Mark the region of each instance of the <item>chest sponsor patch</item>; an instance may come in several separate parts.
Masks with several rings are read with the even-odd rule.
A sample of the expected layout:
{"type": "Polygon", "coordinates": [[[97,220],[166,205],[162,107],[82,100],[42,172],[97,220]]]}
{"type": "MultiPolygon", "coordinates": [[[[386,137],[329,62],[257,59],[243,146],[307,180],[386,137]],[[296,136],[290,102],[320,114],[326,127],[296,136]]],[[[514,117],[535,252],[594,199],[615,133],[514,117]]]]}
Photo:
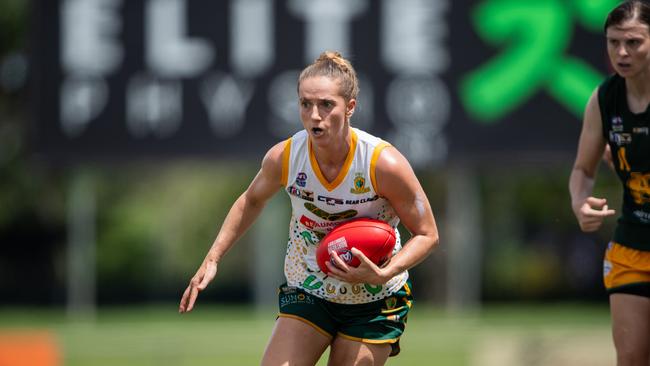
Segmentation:
{"type": "Polygon", "coordinates": [[[293,186],[289,186],[286,190],[288,194],[298,197],[307,201],[313,202],[314,200],[314,193],[311,191],[304,189],[296,187],[292,185],[293,186]]]}
{"type": "Polygon", "coordinates": [[[610,131],[609,137],[611,141],[619,146],[624,145],[630,144],[632,141],[632,135],[629,133],[621,133],[610,131]]]}

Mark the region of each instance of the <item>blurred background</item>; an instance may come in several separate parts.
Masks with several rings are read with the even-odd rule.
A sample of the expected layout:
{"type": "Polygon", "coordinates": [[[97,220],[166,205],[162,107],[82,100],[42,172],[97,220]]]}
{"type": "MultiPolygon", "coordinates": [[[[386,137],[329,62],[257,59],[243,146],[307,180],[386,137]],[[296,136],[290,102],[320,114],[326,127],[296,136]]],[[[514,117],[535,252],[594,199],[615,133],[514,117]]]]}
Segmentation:
{"type": "MultiPolygon", "coordinates": [[[[581,234],[571,210],[568,179],[576,150],[583,108],[594,87],[610,72],[601,25],[618,0],[485,0],[481,1],[419,0],[3,0],[0,4],[0,365],[162,365],[257,364],[275,319],[276,288],[280,284],[289,215],[289,201],[282,192],[269,203],[262,216],[220,264],[218,278],[201,296],[195,313],[176,315],[179,297],[210,246],[230,206],[252,179],[267,148],[300,130],[296,89],[297,74],[324,50],[338,50],[352,61],[361,79],[361,95],[352,124],[388,140],[409,158],[429,197],[440,229],[441,246],[411,273],[417,303],[402,343],[403,354],[388,363],[397,365],[531,365],[613,364],[606,296],[601,281],[601,259],[615,221],[610,219],[597,234],[581,234]]],[[[613,173],[603,166],[597,179],[596,194],[608,198],[611,207],[620,207],[620,189],[613,173]]]]}

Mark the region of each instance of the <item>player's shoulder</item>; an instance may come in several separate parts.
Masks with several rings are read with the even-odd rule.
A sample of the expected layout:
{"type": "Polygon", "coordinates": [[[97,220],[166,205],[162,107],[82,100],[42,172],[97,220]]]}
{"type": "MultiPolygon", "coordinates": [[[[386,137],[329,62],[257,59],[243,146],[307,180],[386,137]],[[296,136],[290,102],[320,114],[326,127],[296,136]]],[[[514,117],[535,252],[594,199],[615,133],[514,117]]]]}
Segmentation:
{"type": "Polygon", "coordinates": [[[624,78],[615,73],[610,75],[598,86],[597,91],[597,97],[600,102],[604,102],[610,99],[617,96],[617,92],[622,86],[624,89],[625,82],[624,78]]]}
{"type": "Polygon", "coordinates": [[[266,153],[262,161],[262,165],[268,167],[281,167],[283,162],[284,156],[288,148],[290,148],[291,138],[286,139],[281,141],[272,146],[266,153]]]}
{"type": "Polygon", "coordinates": [[[269,149],[267,153],[267,157],[274,159],[282,159],[291,150],[292,146],[298,144],[307,140],[308,136],[307,132],[303,129],[285,139],[277,143],[269,149]]]}
{"type": "Polygon", "coordinates": [[[357,140],[363,143],[368,144],[372,146],[376,146],[386,142],[384,140],[361,129],[352,127],[351,129],[356,136],[357,140]]]}
{"type": "Polygon", "coordinates": [[[358,128],[352,128],[353,131],[357,138],[358,142],[367,145],[372,152],[373,157],[372,160],[376,167],[380,169],[391,169],[399,167],[399,165],[406,161],[403,155],[389,142],[379,137],[358,128]]]}

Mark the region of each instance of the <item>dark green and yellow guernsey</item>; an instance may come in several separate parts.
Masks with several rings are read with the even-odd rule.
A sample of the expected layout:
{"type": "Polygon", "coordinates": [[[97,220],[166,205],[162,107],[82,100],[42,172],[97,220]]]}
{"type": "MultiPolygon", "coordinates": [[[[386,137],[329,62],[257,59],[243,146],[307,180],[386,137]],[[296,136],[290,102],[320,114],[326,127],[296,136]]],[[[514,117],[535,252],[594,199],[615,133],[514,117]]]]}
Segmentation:
{"type": "Polygon", "coordinates": [[[643,112],[636,114],[630,111],[627,101],[625,83],[625,79],[615,74],[607,79],[599,88],[599,101],[604,137],[610,146],[615,169],[623,185],[624,192],[622,210],[614,236],[613,240],[619,244],[639,250],[650,251],[650,105],[643,112]]]}

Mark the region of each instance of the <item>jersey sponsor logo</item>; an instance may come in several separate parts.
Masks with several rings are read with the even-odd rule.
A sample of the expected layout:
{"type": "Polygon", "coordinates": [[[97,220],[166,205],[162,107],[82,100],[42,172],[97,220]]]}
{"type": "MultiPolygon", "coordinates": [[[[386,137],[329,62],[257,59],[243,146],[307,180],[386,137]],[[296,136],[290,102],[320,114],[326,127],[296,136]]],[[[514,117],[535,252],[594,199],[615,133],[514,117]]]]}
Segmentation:
{"type": "Polygon", "coordinates": [[[314,193],[311,191],[295,187],[294,185],[290,186],[286,189],[289,194],[300,198],[308,201],[313,202],[314,200],[314,193]]]}
{"type": "Polygon", "coordinates": [[[296,185],[297,185],[304,188],[306,185],[307,176],[306,173],[302,172],[299,172],[296,177],[295,181],[296,185]]]}
{"type": "Polygon", "coordinates": [[[611,131],[610,130],[609,136],[610,140],[619,146],[626,144],[630,144],[632,141],[632,135],[629,133],[619,133],[611,131]]]}
{"type": "Polygon", "coordinates": [[[378,195],[374,195],[376,196],[361,199],[353,200],[347,200],[346,199],[345,204],[351,205],[354,204],[358,204],[362,203],[371,202],[376,200],[380,198],[379,197],[378,195]]]}
{"type": "Polygon", "coordinates": [[[351,205],[358,204],[375,201],[380,197],[377,195],[370,197],[358,199],[348,199],[344,200],[339,198],[335,198],[326,196],[318,195],[317,199],[319,202],[323,202],[330,206],[341,205],[345,204],[346,205],[351,205]]]}
{"type": "Polygon", "coordinates": [[[639,210],[635,210],[633,213],[641,222],[646,223],[650,223],[650,212],[647,212],[639,210]]]}
{"type": "Polygon", "coordinates": [[[350,193],[357,194],[362,194],[366,193],[370,191],[370,188],[366,187],[366,180],[363,174],[361,173],[356,173],[355,176],[353,183],[354,184],[353,188],[350,189],[350,193]]]}
{"type": "Polygon", "coordinates": [[[320,202],[324,202],[328,205],[329,205],[333,206],[338,204],[340,205],[344,204],[344,200],[343,199],[335,198],[319,195],[318,196],[318,201],[320,202]]]}
{"type": "Polygon", "coordinates": [[[318,229],[327,229],[332,228],[338,225],[338,223],[334,222],[318,222],[307,217],[303,215],[302,215],[299,221],[304,226],[311,230],[318,229]]]}
{"type": "Polygon", "coordinates": [[[284,307],[293,304],[297,304],[301,303],[306,304],[314,304],[313,298],[301,293],[295,293],[291,294],[286,294],[280,297],[280,307],[284,307]]]}
{"type": "Polygon", "coordinates": [[[282,285],[280,288],[281,292],[284,294],[292,294],[297,292],[297,291],[296,287],[286,285],[282,285]]]}
{"type": "Polygon", "coordinates": [[[633,133],[636,134],[640,134],[649,135],[649,131],[650,132],[648,127],[634,127],[633,129],[633,133]]]}

